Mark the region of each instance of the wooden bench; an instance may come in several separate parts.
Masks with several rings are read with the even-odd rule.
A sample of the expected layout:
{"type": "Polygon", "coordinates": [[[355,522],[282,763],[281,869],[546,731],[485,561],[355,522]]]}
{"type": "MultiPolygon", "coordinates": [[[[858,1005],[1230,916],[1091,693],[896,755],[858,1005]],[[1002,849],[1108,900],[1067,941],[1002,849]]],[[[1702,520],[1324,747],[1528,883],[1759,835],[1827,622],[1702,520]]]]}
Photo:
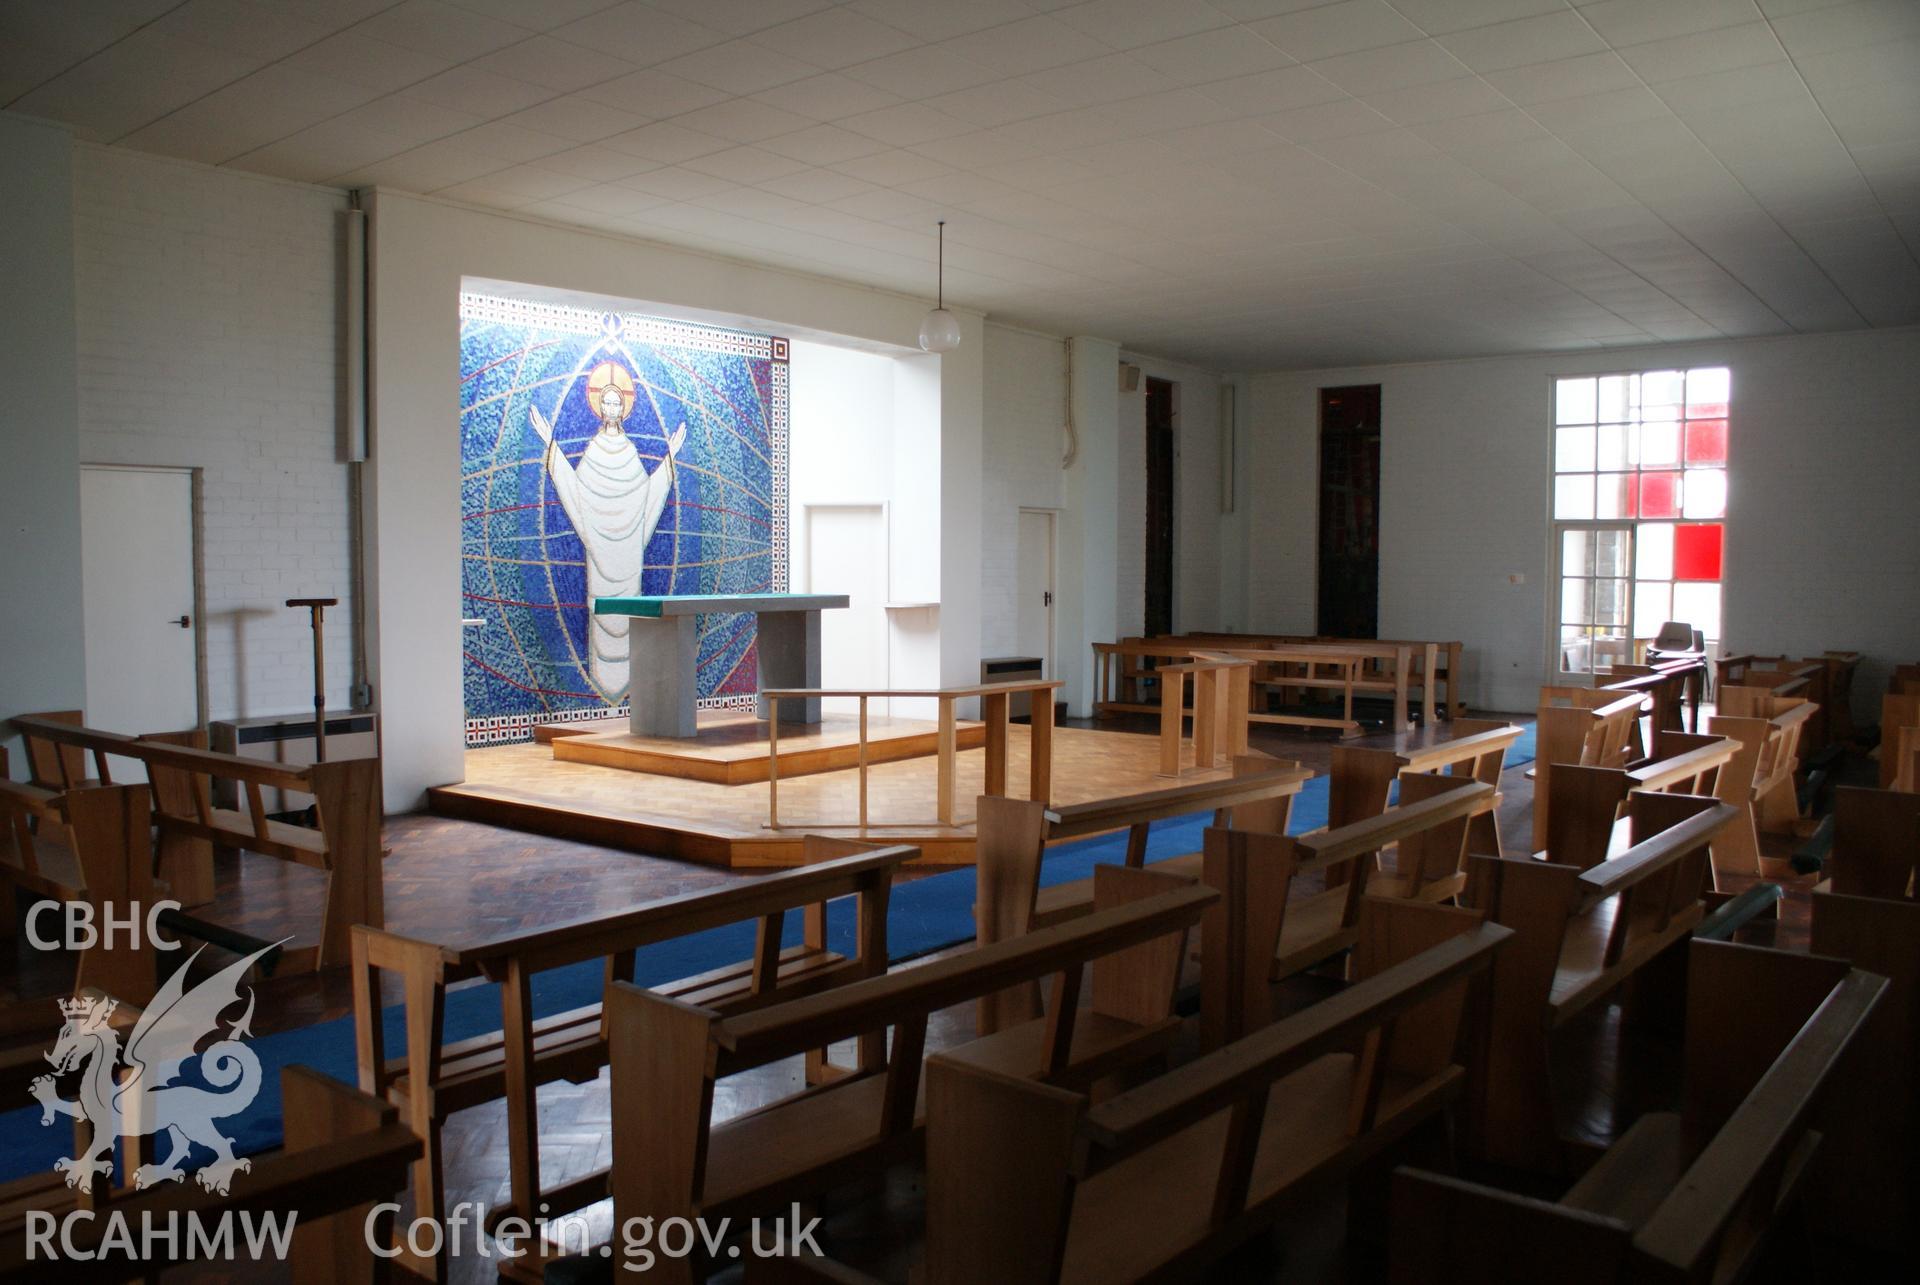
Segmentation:
{"type": "Polygon", "coordinates": [[[1456,718],[1449,722],[1444,735],[1435,728],[1334,746],[1329,773],[1329,826],[1339,826],[1380,814],[1386,808],[1393,785],[1404,773],[1437,774],[1470,778],[1495,787],[1495,791],[1469,823],[1468,847],[1475,852],[1498,854],[1503,851],[1496,816],[1503,797],[1498,791],[1506,754],[1523,730],[1509,722],[1456,718]]]}
{"type": "Polygon", "coordinates": [[[349,959],[351,928],[384,923],[379,759],[359,758],[292,767],[201,749],[197,732],[134,737],[82,727],[59,715],[25,715],[10,721],[26,742],[37,775],[45,766],[57,773],[56,788],[76,787],[75,764],[81,755],[91,755],[99,783],[111,783],[110,762],[114,757],[139,761],[148,777],[158,844],[158,872],[173,899],[192,907],[212,897],[212,847],[219,845],[280,859],[321,872],[327,881],[318,943],[282,952],[282,964],[298,971],[337,966],[349,959]],[[284,823],[269,816],[262,792],[269,789],[312,799],[318,822],[315,828],[284,823]],[[245,811],[214,806],[215,780],[238,783],[247,803],[245,811]]]}
{"type": "MultiPolygon", "coordinates": [[[[1725,736],[1656,731],[1653,757],[1629,768],[1562,764],[1551,774],[1548,797],[1541,804],[1548,815],[1546,860],[1585,870],[1623,849],[1626,839],[1626,802],[1634,791],[1715,796],[1721,773],[1741,755],[1741,743],[1725,736]]],[[[1728,868],[1746,869],[1729,859],[1728,868]]],[[[1716,852],[1715,871],[1722,866],[1716,852]]],[[[1745,800],[1733,804],[1745,810],[1745,800]]]]}
{"type": "MultiPolygon", "coordinates": [[[[623,984],[610,986],[614,1168],[610,1184],[616,1228],[637,1217],[732,1217],[775,1212],[892,1162],[918,1158],[924,1114],[921,1070],[928,1020],[933,1013],[1033,980],[1052,979],[1048,1015],[959,1047],[946,1056],[1003,1074],[1082,1086],[1141,1060],[1163,1055],[1179,1025],[1171,1010],[1173,980],[1184,941],[1216,894],[1155,872],[1104,866],[1097,877],[1100,909],[1070,923],[944,956],[806,998],[734,1017],[623,984]],[[716,1081],[725,1075],[773,1063],[842,1039],[892,1034],[885,1063],[722,1121],[713,1119],[716,1081]],[[1092,963],[1092,1006],[1078,1006],[1081,977],[1092,963]]],[[[652,1270],[671,1280],[694,1280],[698,1264],[662,1259],[652,1270]]],[[[616,1242],[615,1265],[628,1263],[631,1247],[616,1242]]]]}
{"type": "Polygon", "coordinates": [[[1182,774],[1181,741],[1187,710],[1187,691],[1191,688],[1192,734],[1192,771],[1212,771],[1225,759],[1247,753],[1250,680],[1253,663],[1232,657],[1198,653],[1190,661],[1159,666],[1154,672],[1160,679],[1160,776],[1177,777],[1182,774]]]}
{"type": "Polygon", "coordinates": [[[1762,832],[1793,836],[1801,814],[1796,785],[1801,732],[1818,707],[1799,697],[1777,695],[1764,688],[1721,688],[1722,710],[1708,719],[1708,732],[1734,740],[1741,748],[1722,773],[1717,793],[1724,800],[1747,809],[1751,820],[1731,833],[1716,854],[1716,869],[1744,873],[1762,873],[1765,869],[1759,836],[1762,832]]]}
{"type": "Polygon", "coordinates": [[[1202,859],[1202,881],[1222,894],[1203,923],[1201,957],[1201,1047],[1213,1048],[1262,1027],[1272,1020],[1271,983],[1334,958],[1354,947],[1360,936],[1360,918],[1370,890],[1408,901],[1435,902],[1451,898],[1463,887],[1468,822],[1494,791],[1490,785],[1462,777],[1409,773],[1401,778],[1400,804],[1352,824],[1297,837],[1249,829],[1208,829],[1202,859]],[[1393,873],[1374,873],[1376,857],[1391,844],[1397,852],[1393,873]],[[1295,896],[1294,880],[1301,876],[1321,882],[1318,890],[1295,896]]]}
{"type": "MultiPolygon", "coordinates": [[[[395,1109],[302,1065],[282,1069],[280,1083],[286,1125],[284,1149],[252,1159],[250,1168],[224,1197],[189,1181],[116,1194],[109,1209],[130,1229],[135,1256],[127,1256],[128,1241],[109,1239],[115,1223],[102,1216],[72,1225],[55,1242],[59,1261],[29,1257],[28,1228],[20,1219],[0,1232],[0,1281],[120,1284],[130,1278],[153,1280],[164,1265],[188,1259],[190,1222],[197,1220],[208,1236],[218,1235],[217,1220],[229,1215],[294,1222],[285,1266],[296,1285],[326,1285],[387,1279],[386,1265],[372,1254],[368,1226],[383,1237],[393,1221],[391,1212],[369,1219],[374,1203],[404,1193],[408,1166],[420,1152],[421,1141],[397,1119],[395,1109]],[[164,1230],[177,1219],[176,1234],[143,1244],[142,1227],[164,1230]]],[[[233,1229],[239,1275],[275,1271],[269,1262],[248,1260],[243,1228],[233,1229]]]]}
{"type": "Polygon", "coordinates": [[[1424,948],[1397,963],[1383,942],[1379,968],[1332,998],[1104,1102],[945,1054],[928,1060],[927,1229],[922,1274],[929,1284],[993,1281],[1004,1285],[1198,1278],[1225,1253],[1264,1232],[1290,1203],[1335,1184],[1439,1118],[1462,1091],[1464,1074],[1454,1058],[1469,986],[1510,936],[1461,912],[1420,906],[1443,924],[1419,930],[1424,948]]]}
{"type": "Polygon", "coordinates": [[[1152,639],[1156,642],[1186,641],[1198,646],[1241,648],[1257,648],[1284,645],[1328,645],[1359,648],[1369,653],[1363,673],[1370,680],[1392,682],[1402,648],[1406,648],[1411,663],[1407,673],[1408,688],[1419,687],[1424,723],[1431,728],[1437,717],[1464,718],[1468,710],[1464,691],[1463,644],[1456,640],[1358,639],[1324,635],[1208,633],[1193,633],[1152,639]]]}
{"type": "MultiPolygon", "coordinates": [[[[89,906],[98,935],[94,944],[79,952],[74,986],[95,988],[138,1006],[151,1002],[157,983],[157,951],[147,933],[146,914],[160,898],[152,874],[151,810],[146,786],[93,786],[57,792],[6,779],[7,756],[0,752],[0,900],[0,938],[11,942],[19,932],[18,892],[89,906]],[[103,931],[108,917],[121,924],[132,913],[141,917],[137,931],[108,938],[103,931]]],[[[62,936],[63,927],[41,927],[42,936],[62,936]]]]}
{"type": "Polygon", "coordinates": [[[1739,818],[1735,808],[1708,797],[1636,792],[1627,800],[1632,847],[1586,870],[1530,859],[1472,857],[1465,903],[1486,912],[1491,920],[1515,928],[1519,938],[1495,966],[1490,1044],[1477,1090],[1472,1129],[1476,1151],[1495,1162],[1545,1171],[1559,1171],[1564,1161],[1554,1119],[1549,1047],[1554,1032],[1590,1005],[1608,996],[1686,937],[1703,916],[1709,844],[1739,818]]]}
{"type": "Polygon", "coordinates": [[[1851,1240],[1896,1252],[1910,1251],[1912,1226],[1920,1201],[1912,1160],[1916,1136],[1920,1134],[1920,1073],[1915,1066],[1915,1051],[1920,1049],[1920,900],[1916,900],[1915,872],[1920,863],[1920,794],[1841,787],[1834,797],[1835,836],[1830,876],[1812,892],[1810,948],[1813,954],[1843,959],[1889,979],[1888,992],[1863,1037],[1854,1090],[1831,1113],[1826,1125],[1835,1153],[1846,1161],[1829,1167],[1817,1190],[1820,1221],[1851,1240]]]}
{"type": "MultiPolygon", "coordinates": [[[[1050,808],[1031,801],[983,796],[978,803],[976,862],[977,891],[975,910],[978,939],[984,943],[1053,925],[1091,910],[1092,882],[1085,879],[1041,888],[1039,875],[1047,846],[1121,829],[1128,831],[1124,865],[1142,867],[1152,822],[1212,811],[1216,824],[1284,831],[1294,798],[1314,773],[1290,761],[1249,754],[1233,760],[1233,777],[1050,808]]],[[[1182,864],[1166,867],[1197,878],[1198,856],[1171,859],[1182,864]]]]}
{"type": "Polygon", "coordinates": [[[1392,1278],[1398,1285],[1528,1285],[1545,1279],[1575,1285],[1643,1285],[1744,1280],[1764,1257],[1772,1231],[1792,1227],[1795,1201],[1824,1145],[1814,1126],[1821,1102],[1855,1091],[1856,1056],[1887,989],[1885,980],[1843,962],[1717,942],[1690,945],[1684,1081],[1679,1112],[1644,1114],[1558,1201],[1545,1201],[1411,1168],[1396,1171],[1390,1222],[1392,1278]]]}
{"type": "MultiPolygon", "coordinates": [[[[352,977],[359,1079],[364,1091],[399,1102],[426,1146],[414,1176],[415,1201],[423,1215],[436,1216],[445,1206],[440,1133],[448,1114],[489,1100],[506,1100],[510,1201],[490,1211],[490,1226],[509,1216],[529,1218],[540,1205],[556,1215],[605,1198],[605,1170],[550,1190],[540,1187],[537,1087],[558,1080],[590,1082],[608,1062],[610,1019],[597,1003],[536,1020],[532,1013],[532,979],[538,972],[604,958],[608,982],[633,980],[637,948],[736,923],[757,922],[752,957],[662,986],[660,994],[721,1013],[741,1013],[885,972],[888,964],[887,913],[893,876],[919,849],[806,836],[804,866],[647,903],[625,912],[589,916],[465,942],[436,944],[364,927],[354,932],[352,977]],[[449,1044],[444,1037],[445,995],[450,984],[482,976],[501,985],[502,1030],[449,1044]],[[406,1056],[387,1057],[380,1002],[382,970],[398,974],[405,1002],[406,1056]],[[855,954],[845,957],[827,946],[827,903],[845,896],[855,899],[855,954]],[[802,942],[783,947],[785,915],[804,910],[802,942]]],[[[809,1054],[809,1079],[832,1077],[822,1046],[809,1054]]],[[[402,1262],[422,1274],[437,1274],[445,1263],[414,1260],[409,1252],[402,1262]]],[[[859,1049],[860,1065],[871,1066],[883,1053],[871,1039],[859,1049]]]]}

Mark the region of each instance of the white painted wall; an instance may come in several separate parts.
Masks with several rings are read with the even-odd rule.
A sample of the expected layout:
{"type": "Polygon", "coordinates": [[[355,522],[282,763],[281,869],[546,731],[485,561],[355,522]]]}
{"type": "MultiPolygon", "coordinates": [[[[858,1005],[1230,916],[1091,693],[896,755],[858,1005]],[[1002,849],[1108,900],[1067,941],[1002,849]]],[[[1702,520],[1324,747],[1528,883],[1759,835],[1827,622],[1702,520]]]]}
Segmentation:
{"type": "Polygon", "coordinates": [[[1057,599],[1056,636],[1061,661],[1056,675],[1066,682],[1060,692],[1075,717],[1090,714],[1093,695],[1092,643],[1119,637],[1121,616],[1118,593],[1119,469],[1118,425],[1121,416],[1117,388],[1118,344],[1082,335],[1071,340],[1070,396],[1079,444],[1073,465],[1065,470],[1065,509],[1057,530],[1060,595],[1057,599]]]}
{"type": "MultiPolygon", "coordinates": [[[[1065,504],[1065,476],[1061,466],[1065,446],[1066,400],[1066,345],[1061,339],[1018,328],[988,323],[984,332],[987,371],[981,553],[981,654],[998,657],[1018,652],[1016,591],[1018,587],[1018,511],[1023,508],[1060,510],[1065,504]]],[[[1063,575],[1057,594],[1063,599],[1068,588],[1063,575]]],[[[1060,651],[1065,640],[1063,633],[1055,646],[1060,651]]]]}
{"type": "MultiPolygon", "coordinates": [[[[462,776],[457,469],[457,297],[464,276],[631,299],[646,309],[793,334],[806,332],[904,348],[914,344],[925,301],[623,238],[384,192],[372,201],[372,405],[374,452],[368,508],[377,694],[385,714],[386,798],[397,809],[417,806],[426,787],[462,776]]],[[[938,665],[943,682],[976,675],[979,654],[982,326],[978,316],[962,314],[963,346],[942,358],[901,359],[896,377],[896,425],[905,433],[899,398],[907,395],[917,409],[916,439],[939,452],[938,501],[932,520],[940,534],[938,665]]]]}
{"type": "MultiPolygon", "coordinates": [[[[70,141],[66,131],[6,114],[0,117],[0,290],[8,305],[0,314],[0,433],[0,529],[4,529],[6,556],[0,559],[0,595],[9,606],[0,615],[0,719],[10,714],[83,707],[85,683],[81,581],[73,258],[73,182],[70,141]]],[[[17,739],[8,745],[10,771],[16,778],[26,774],[17,739]]]]}
{"type": "Polygon", "coordinates": [[[1123,633],[1139,633],[1144,620],[1145,532],[1145,392],[1148,377],[1175,382],[1175,453],[1174,628],[1179,631],[1224,629],[1220,574],[1224,526],[1220,509],[1220,375],[1208,370],[1123,350],[1119,360],[1142,368],[1140,387],[1135,394],[1120,393],[1120,599],[1123,633]]]}
{"type": "Polygon", "coordinates": [[[1856,686],[1863,716],[1873,717],[1888,663],[1914,654],[1920,625],[1920,330],[1911,329],[1454,362],[1275,374],[1252,377],[1244,420],[1251,432],[1246,580],[1252,628],[1293,631],[1313,628],[1318,388],[1348,384],[1382,384],[1381,631],[1384,636],[1460,638],[1467,644],[1469,700],[1509,712],[1533,708],[1547,665],[1551,381],[1555,376],[1700,365],[1729,365],[1733,380],[1725,606],[1728,649],[1811,654],[1827,648],[1858,649],[1869,656],[1856,686]]]}
{"type": "Polygon", "coordinates": [[[212,719],[312,711],[310,618],[283,605],[289,597],[338,597],[342,604],[326,613],[327,700],[333,710],[348,707],[351,663],[347,468],[340,460],[342,192],[85,144],[74,146],[73,262],[78,304],[79,455],[85,462],[200,468],[207,711],[212,719]]]}

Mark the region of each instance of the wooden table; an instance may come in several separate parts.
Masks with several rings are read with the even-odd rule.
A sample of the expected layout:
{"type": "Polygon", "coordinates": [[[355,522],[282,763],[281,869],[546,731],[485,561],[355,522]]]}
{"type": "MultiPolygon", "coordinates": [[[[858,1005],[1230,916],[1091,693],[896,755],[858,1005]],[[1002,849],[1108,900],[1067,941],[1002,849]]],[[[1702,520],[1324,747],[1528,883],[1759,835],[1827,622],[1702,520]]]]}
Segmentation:
{"type": "MultiPolygon", "coordinates": [[[[690,738],[696,736],[697,616],[715,613],[753,613],[759,615],[757,649],[761,688],[760,717],[768,717],[764,688],[817,686],[820,681],[820,610],[849,607],[848,595],[768,594],[601,597],[593,601],[594,614],[629,616],[630,726],[635,736],[690,738]]],[[[818,699],[802,700],[785,712],[791,720],[816,724],[820,719],[818,699]]]]}

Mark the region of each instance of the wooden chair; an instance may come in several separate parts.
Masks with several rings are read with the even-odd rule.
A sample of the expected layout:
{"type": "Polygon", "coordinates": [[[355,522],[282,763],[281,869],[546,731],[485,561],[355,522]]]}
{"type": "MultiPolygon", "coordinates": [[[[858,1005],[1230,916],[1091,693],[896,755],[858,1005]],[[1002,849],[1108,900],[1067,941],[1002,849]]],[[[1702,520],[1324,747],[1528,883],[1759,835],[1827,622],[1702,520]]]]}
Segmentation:
{"type": "MultiPolygon", "coordinates": [[[[1627,843],[1626,804],[1635,791],[1715,796],[1721,772],[1740,755],[1741,744],[1725,736],[1656,731],[1653,757],[1630,768],[1560,765],[1550,776],[1548,797],[1535,803],[1548,813],[1546,861],[1585,870],[1622,850],[1627,843]]],[[[1744,799],[1734,806],[1746,808],[1744,799]]]]}
{"type": "Polygon", "coordinates": [[[1737,741],[1742,748],[1722,772],[1716,792],[1725,801],[1748,810],[1751,820],[1732,832],[1716,854],[1716,869],[1752,875],[1765,872],[1759,838],[1760,833],[1794,834],[1800,813],[1795,776],[1798,769],[1801,732],[1817,707],[1798,697],[1776,695],[1765,689],[1732,687],[1722,689],[1723,710],[1708,719],[1708,732],[1737,741]]]}
{"type": "MultiPolygon", "coordinates": [[[[1173,980],[1185,938],[1216,894],[1157,872],[1103,866],[1097,877],[1101,908],[1077,920],[950,955],[734,1018],[622,983],[609,987],[614,1164],[610,1187],[616,1228],[634,1217],[736,1217],[773,1212],[889,1163],[918,1158],[923,1120],[921,1067],[930,1014],[1030,980],[1052,979],[1048,1015],[962,1046],[947,1056],[996,1073],[1080,1086],[1165,1052],[1179,1023],[1170,1013],[1173,980]],[[725,1075],[786,1059],[832,1042],[890,1031],[886,1062],[723,1121],[712,1116],[716,1082],[725,1075]],[[1078,1006],[1081,977],[1092,962],[1092,1007],[1078,1006]]],[[[695,1279],[699,1264],[663,1258],[652,1271],[674,1281],[695,1279]]],[[[624,1265],[633,1249],[619,1242],[613,1262],[624,1265]]]]}
{"type": "Polygon", "coordinates": [[[1297,837],[1260,831],[1209,829],[1203,858],[1203,881],[1223,894],[1203,923],[1201,952],[1201,1046],[1214,1048],[1272,1021],[1271,983],[1340,955],[1359,941],[1361,908],[1382,885],[1400,899],[1433,902],[1451,897],[1461,886],[1468,821],[1492,791],[1492,786],[1463,777],[1408,774],[1401,781],[1401,804],[1354,824],[1297,837]],[[1374,875],[1377,854],[1390,844],[1398,845],[1398,875],[1374,875]],[[1320,881],[1318,890],[1296,896],[1293,881],[1301,876],[1320,881]]]}
{"type": "MultiPolygon", "coordinates": [[[[209,1236],[217,1233],[216,1221],[229,1213],[293,1223],[286,1265],[296,1285],[369,1282],[388,1279],[387,1264],[373,1255],[367,1227],[383,1234],[393,1221],[390,1212],[369,1218],[375,1203],[405,1191],[408,1164],[420,1153],[421,1141],[397,1119],[395,1109],[304,1066],[287,1066],[280,1074],[287,1136],[283,1150],[253,1159],[250,1170],[235,1183],[231,1195],[215,1194],[190,1181],[117,1194],[111,1208],[131,1228],[138,1257],[128,1257],[125,1241],[111,1241],[115,1222],[97,1217],[68,1227],[57,1264],[30,1256],[25,1223],[0,1231],[0,1281],[41,1282],[56,1279],[68,1285],[119,1285],[130,1278],[156,1279],[160,1268],[190,1255],[189,1225],[196,1220],[209,1236]],[[177,1219],[176,1234],[142,1243],[142,1226],[167,1227],[177,1219]]],[[[244,1238],[237,1229],[233,1239],[246,1265],[244,1238]]],[[[252,1264],[253,1271],[273,1271],[268,1261],[252,1264]]]]}
{"type": "Polygon", "coordinates": [[[79,953],[74,987],[93,987],[138,1006],[151,1002],[157,983],[157,952],[147,933],[146,914],[160,898],[153,879],[148,792],[145,786],[94,786],[56,791],[6,780],[6,755],[0,750],[0,898],[0,938],[12,939],[18,931],[17,893],[90,907],[96,943],[79,953]],[[104,931],[109,914],[119,923],[132,913],[142,917],[137,932],[107,937],[104,931]]]}
{"type": "Polygon", "coordinates": [[[1497,1163],[1555,1172],[1565,1164],[1554,1118],[1549,1049],[1553,1033],[1592,1004],[1608,996],[1683,940],[1703,916],[1709,844],[1738,818],[1738,810],[1711,798],[1637,791],[1627,802],[1632,847],[1588,869],[1524,859],[1473,856],[1465,902],[1518,933],[1518,939],[1495,966],[1489,1043],[1472,1119],[1474,1150],[1497,1163]]]}
{"type": "MultiPolygon", "coordinates": [[[[510,1201],[493,1207],[492,1223],[509,1216],[530,1217],[539,1205],[556,1215],[606,1197],[605,1170],[555,1189],[541,1188],[536,1088],[558,1080],[590,1082],[608,1062],[611,1019],[598,1003],[535,1020],[532,1014],[532,978],[541,971],[604,958],[608,981],[632,981],[637,948],[726,925],[757,922],[751,958],[658,987],[660,995],[722,1014],[745,1013],[887,971],[886,919],[893,876],[919,849],[806,836],[804,865],[748,881],[646,903],[629,911],[585,917],[511,934],[450,943],[424,942],[377,929],[357,928],[353,940],[354,1015],[360,1085],[366,1092],[398,1102],[426,1145],[414,1177],[415,1204],[428,1217],[444,1209],[440,1135],[450,1113],[487,1101],[506,1099],[510,1201]],[[449,1044],[443,1035],[447,986],[479,975],[501,983],[502,1030],[449,1044]],[[387,1057],[380,1001],[382,970],[398,974],[405,999],[406,1056],[387,1057]],[[856,953],[846,957],[827,946],[827,904],[842,897],[854,899],[856,953]],[[783,947],[785,915],[798,909],[804,916],[802,941],[783,947]]],[[[824,1080],[836,1075],[821,1047],[808,1051],[808,1079],[824,1080]]],[[[413,1258],[409,1249],[401,1262],[419,1274],[438,1275],[445,1262],[413,1258]]],[[[871,1069],[885,1052],[871,1037],[859,1048],[859,1067],[871,1069]]]]}
{"type": "Polygon", "coordinates": [[[1101,1104],[1070,1090],[1007,1075],[948,1054],[928,1060],[927,1228],[922,1278],[931,1285],[990,1280],[1015,1285],[1198,1277],[1225,1253],[1266,1231],[1288,1203],[1336,1183],[1440,1117],[1461,1091],[1464,1075],[1454,1059],[1469,983],[1495,956],[1509,934],[1454,910],[1405,907],[1443,922],[1417,930],[1424,949],[1397,963],[1383,942],[1377,970],[1334,997],[1101,1104]]]}
{"type": "Polygon", "coordinates": [[[1643,698],[1637,691],[1622,694],[1599,689],[1572,687],[1543,687],[1536,723],[1537,749],[1532,775],[1535,781],[1533,851],[1543,851],[1548,845],[1548,812],[1537,805],[1539,800],[1550,797],[1553,770],[1560,764],[1622,768],[1630,764],[1643,698]]]}
{"type": "Polygon", "coordinates": [[[1920,772],[1915,765],[1920,759],[1920,678],[1908,684],[1896,679],[1905,689],[1891,691],[1883,698],[1879,748],[1879,788],[1920,791],[1920,772]]]}
{"type": "Polygon", "coordinates": [[[1793,1225],[1789,1216],[1824,1144],[1814,1125],[1822,1103],[1855,1090],[1849,1078],[1887,987],[1884,979],[1840,961],[1701,940],[1690,944],[1684,1085],[1680,1112],[1643,1115],[1558,1201],[1545,1201],[1411,1168],[1396,1171],[1390,1223],[1392,1278],[1398,1285],[1525,1285],[1544,1280],[1590,1285],[1735,1281],[1746,1278],[1764,1256],[1772,1232],[1793,1225]]]}

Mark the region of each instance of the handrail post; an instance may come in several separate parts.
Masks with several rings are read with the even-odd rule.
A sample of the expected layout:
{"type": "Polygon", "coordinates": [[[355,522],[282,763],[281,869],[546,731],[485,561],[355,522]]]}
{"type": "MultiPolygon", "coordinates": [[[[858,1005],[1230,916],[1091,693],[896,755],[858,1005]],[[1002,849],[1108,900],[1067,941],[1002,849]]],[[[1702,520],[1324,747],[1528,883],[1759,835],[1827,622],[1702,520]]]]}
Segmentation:
{"type": "Polygon", "coordinates": [[[858,698],[858,789],[859,827],[862,834],[866,834],[868,823],[868,696],[863,693],[858,698]]]}
{"type": "Polygon", "coordinates": [[[778,700],[768,700],[769,747],[768,770],[769,798],[769,829],[779,830],[777,804],[778,772],[777,768],[779,707],[778,700]]]}

